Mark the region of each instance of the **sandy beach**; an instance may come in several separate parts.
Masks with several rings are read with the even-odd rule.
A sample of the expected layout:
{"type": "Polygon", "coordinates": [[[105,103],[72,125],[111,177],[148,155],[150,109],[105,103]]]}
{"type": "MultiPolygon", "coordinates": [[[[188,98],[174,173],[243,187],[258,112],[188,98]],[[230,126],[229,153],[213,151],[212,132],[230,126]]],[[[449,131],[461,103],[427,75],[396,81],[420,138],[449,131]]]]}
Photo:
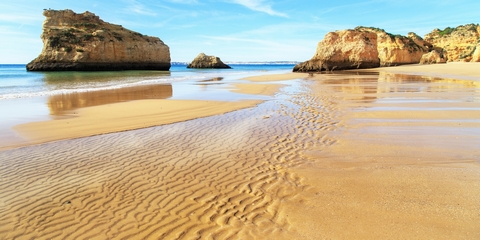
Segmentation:
{"type": "Polygon", "coordinates": [[[111,93],[112,99],[96,104],[88,104],[78,99],[98,99],[97,95],[51,98],[53,119],[16,125],[13,130],[25,140],[0,151],[0,239],[480,239],[480,230],[480,66],[476,63],[451,63],[438,65],[416,65],[327,74],[313,74],[293,73],[250,77],[221,87],[233,94],[248,96],[222,100],[192,100],[164,99],[172,94],[168,86],[144,90],[158,98],[142,99],[132,96],[118,100],[117,96],[127,96],[131,91],[111,93]]]}
{"type": "MultiPolygon", "coordinates": [[[[404,65],[392,67],[383,67],[374,69],[375,72],[385,72],[423,76],[460,79],[472,80],[476,80],[480,79],[480,63],[476,62],[465,63],[461,62],[450,62],[447,64],[438,64],[424,65],[418,64],[408,65],[404,65]]],[[[360,71],[368,72],[372,71],[372,69],[366,69],[360,71]]]]}

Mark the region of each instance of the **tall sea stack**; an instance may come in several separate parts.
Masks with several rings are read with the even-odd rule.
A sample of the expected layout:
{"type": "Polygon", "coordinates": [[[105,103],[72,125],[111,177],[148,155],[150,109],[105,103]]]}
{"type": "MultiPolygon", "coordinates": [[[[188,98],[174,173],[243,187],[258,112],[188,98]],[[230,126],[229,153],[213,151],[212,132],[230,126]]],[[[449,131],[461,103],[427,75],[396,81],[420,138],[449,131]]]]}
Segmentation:
{"type": "Polygon", "coordinates": [[[27,70],[32,71],[76,71],[131,70],[169,70],[171,65],[169,47],[157,37],[151,37],[124,28],[120,25],[111,24],[103,21],[93,13],[87,12],[78,14],[70,10],[46,10],[42,13],[46,18],[43,24],[43,32],[41,36],[44,45],[41,54],[27,65],[27,70]]]}

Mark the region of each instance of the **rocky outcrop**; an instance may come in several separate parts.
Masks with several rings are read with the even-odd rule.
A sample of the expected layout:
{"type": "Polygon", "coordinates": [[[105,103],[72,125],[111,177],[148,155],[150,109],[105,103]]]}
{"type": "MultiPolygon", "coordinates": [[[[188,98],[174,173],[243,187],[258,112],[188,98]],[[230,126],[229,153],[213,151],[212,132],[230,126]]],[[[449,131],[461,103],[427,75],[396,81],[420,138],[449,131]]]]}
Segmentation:
{"type": "Polygon", "coordinates": [[[424,36],[425,41],[427,41],[433,45],[437,49],[443,50],[445,56],[447,61],[450,62],[460,61],[465,62],[476,62],[480,61],[480,59],[475,55],[477,47],[480,43],[480,26],[477,24],[466,24],[468,25],[463,25],[453,28],[448,27],[443,30],[436,29],[429,33],[424,36]]]}
{"type": "Polygon", "coordinates": [[[471,62],[480,62],[480,43],[478,44],[477,45],[474,52],[472,56],[471,62]]]}
{"type": "Polygon", "coordinates": [[[358,27],[353,30],[347,30],[332,32],[328,33],[322,41],[318,45],[317,50],[313,58],[308,61],[295,66],[293,71],[298,71],[302,72],[315,71],[352,69],[359,68],[369,68],[383,66],[394,66],[398,65],[418,63],[423,55],[432,49],[432,45],[425,41],[420,36],[410,32],[408,36],[394,35],[386,32],[382,29],[367,27],[358,27]]]}
{"type": "Polygon", "coordinates": [[[426,41],[415,33],[413,32],[409,32],[407,36],[410,39],[425,51],[430,51],[434,50],[434,46],[430,43],[426,41]]]}
{"type": "Polygon", "coordinates": [[[429,51],[429,45],[420,37],[414,33],[409,33],[408,36],[396,35],[391,34],[386,32],[382,29],[366,27],[358,27],[354,30],[363,31],[368,31],[373,32],[377,34],[377,44],[378,56],[380,59],[380,66],[384,67],[387,66],[394,66],[408,64],[418,63],[423,55],[429,51]]]}
{"type": "Polygon", "coordinates": [[[459,26],[455,28],[447,28],[443,30],[436,29],[422,38],[411,31],[408,36],[394,35],[386,32],[382,29],[369,27],[358,27],[353,30],[348,30],[332,32],[328,33],[322,41],[318,44],[316,53],[312,59],[295,66],[293,70],[302,72],[317,71],[376,67],[374,59],[378,58],[379,62],[378,66],[393,66],[405,64],[416,64],[420,62],[421,64],[442,63],[449,61],[480,62],[480,26],[477,24],[469,24],[459,26]],[[375,34],[376,36],[368,35],[366,33],[375,34]]]}
{"type": "Polygon", "coordinates": [[[44,45],[41,54],[27,65],[27,70],[31,71],[94,70],[170,70],[170,56],[169,47],[157,37],[151,37],[126,29],[121,26],[108,23],[103,21],[93,13],[88,12],[77,14],[70,10],[45,10],[43,14],[46,18],[43,24],[43,32],[41,36],[44,45]]]}
{"type": "Polygon", "coordinates": [[[187,65],[187,68],[231,68],[231,67],[223,63],[218,57],[205,55],[204,53],[200,53],[191,63],[187,65]]]}
{"type": "Polygon", "coordinates": [[[326,34],[323,40],[318,43],[317,49],[315,54],[311,60],[296,65],[293,70],[295,72],[326,71],[347,69],[380,67],[380,61],[378,57],[377,44],[377,35],[374,33],[365,31],[349,30],[341,30],[343,31],[330,32],[326,34]]]}
{"type": "Polygon", "coordinates": [[[423,55],[420,61],[420,64],[432,64],[445,63],[446,61],[443,56],[443,54],[436,50],[434,50],[430,52],[423,55]]]}

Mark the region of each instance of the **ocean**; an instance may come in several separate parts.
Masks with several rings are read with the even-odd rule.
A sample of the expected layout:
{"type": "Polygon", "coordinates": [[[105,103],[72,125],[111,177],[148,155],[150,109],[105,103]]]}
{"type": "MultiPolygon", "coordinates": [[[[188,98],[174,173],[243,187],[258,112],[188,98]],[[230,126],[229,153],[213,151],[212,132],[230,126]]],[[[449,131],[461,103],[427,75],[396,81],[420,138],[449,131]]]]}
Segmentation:
{"type": "Polygon", "coordinates": [[[27,72],[24,64],[0,64],[0,100],[9,99],[27,98],[45,96],[102,90],[116,89],[120,88],[163,83],[172,83],[186,81],[200,81],[209,79],[220,78],[240,78],[252,75],[258,75],[263,72],[274,73],[283,73],[291,71],[295,64],[229,64],[233,69],[190,69],[186,68],[186,64],[178,64],[172,64],[170,71],[115,71],[93,72],[27,72]]]}

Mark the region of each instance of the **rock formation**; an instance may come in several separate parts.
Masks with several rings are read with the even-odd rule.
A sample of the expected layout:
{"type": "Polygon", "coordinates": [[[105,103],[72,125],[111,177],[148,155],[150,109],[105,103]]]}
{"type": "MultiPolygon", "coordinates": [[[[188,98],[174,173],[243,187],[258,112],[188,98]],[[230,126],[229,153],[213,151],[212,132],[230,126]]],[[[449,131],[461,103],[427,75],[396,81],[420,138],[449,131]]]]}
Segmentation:
{"type": "Polygon", "coordinates": [[[231,67],[223,63],[218,57],[205,55],[204,53],[200,53],[190,64],[188,64],[187,68],[231,68],[231,67]]]}
{"type": "Polygon", "coordinates": [[[121,26],[108,23],[103,21],[96,15],[87,11],[81,15],[69,10],[45,10],[43,14],[46,18],[43,24],[43,32],[41,36],[44,46],[40,55],[27,65],[27,70],[32,71],[93,70],[170,70],[170,56],[169,47],[158,38],[148,36],[126,29],[121,26]]]}
{"type": "Polygon", "coordinates": [[[293,71],[306,72],[315,71],[352,69],[359,68],[368,68],[382,66],[393,66],[405,64],[415,64],[421,62],[422,64],[439,63],[450,61],[480,62],[480,26],[477,24],[468,24],[459,26],[455,28],[447,28],[443,30],[436,29],[422,38],[411,31],[408,36],[394,35],[386,32],[382,29],[367,27],[358,27],[353,30],[346,30],[327,33],[324,39],[318,44],[316,53],[311,60],[299,64],[294,67],[293,71]],[[379,58],[379,64],[376,64],[375,58],[379,58]]]}
{"type": "Polygon", "coordinates": [[[382,29],[374,28],[362,27],[358,27],[354,30],[365,31],[369,31],[373,32],[377,34],[377,44],[378,56],[380,59],[380,67],[394,66],[406,64],[411,64],[418,63],[424,54],[430,50],[429,47],[430,45],[427,43],[420,37],[414,33],[409,33],[407,37],[400,35],[394,35],[386,32],[382,29]]]}
{"type": "Polygon", "coordinates": [[[382,29],[365,27],[358,27],[353,30],[346,30],[328,33],[322,41],[318,44],[317,51],[312,59],[308,61],[295,66],[293,71],[307,72],[311,71],[336,70],[362,68],[369,68],[383,66],[393,66],[407,64],[418,63],[423,55],[429,51],[432,46],[414,33],[410,33],[408,37],[389,34],[382,29]]]}
{"type": "Polygon", "coordinates": [[[446,61],[443,56],[443,54],[436,50],[434,50],[430,52],[423,55],[420,61],[420,64],[432,64],[445,63],[446,61]]]}
{"type": "Polygon", "coordinates": [[[480,26],[477,24],[466,24],[468,25],[463,25],[453,28],[448,27],[443,30],[437,29],[434,30],[428,34],[425,35],[424,39],[429,42],[433,45],[438,49],[443,49],[446,60],[450,62],[455,61],[459,61],[468,62],[473,61],[477,62],[480,60],[477,58],[473,58],[478,45],[480,44],[480,26]]]}
{"type": "Polygon", "coordinates": [[[478,44],[477,44],[474,52],[472,56],[471,62],[480,62],[480,43],[478,44]]]}
{"type": "Polygon", "coordinates": [[[374,33],[365,31],[349,30],[342,30],[344,31],[339,31],[327,33],[322,41],[318,42],[317,51],[311,60],[298,64],[294,68],[293,72],[325,71],[361,68],[365,68],[380,67],[380,62],[378,57],[377,44],[377,35],[374,33]]]}

